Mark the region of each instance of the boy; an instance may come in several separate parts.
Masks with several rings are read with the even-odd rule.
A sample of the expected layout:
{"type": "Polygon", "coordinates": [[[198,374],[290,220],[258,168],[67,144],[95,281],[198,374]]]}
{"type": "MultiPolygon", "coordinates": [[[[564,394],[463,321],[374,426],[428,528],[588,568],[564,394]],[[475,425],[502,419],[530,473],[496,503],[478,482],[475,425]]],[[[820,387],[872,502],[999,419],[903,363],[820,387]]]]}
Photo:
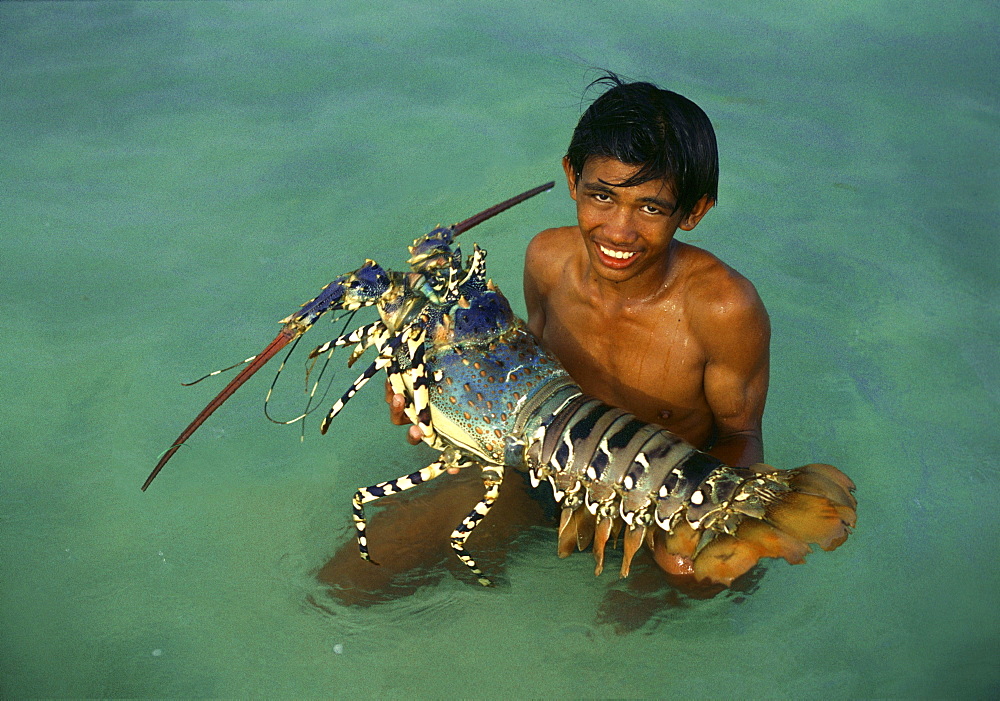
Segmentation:
{"type": "MultiPolygon", "coordinates": [[[[768,384],[770,327],[767,313],[752,284],[708,252],[673,239],[677,229],[691,231],[714,205],[717,197],[718,161],[715,133],[706,114],[690,100],[647,83],[626,83],[611,73],[594,82],[611,86],[581,116],[563,163],[571,197],[576,201],[578,224],[542,231],[528,244],[523,281],[530,330],[554,353],[586,393],[631,412],[647,422],[659,424],[730,465],[743,466],[763,461],[761,422],[768,384]]],[[[409,423],[402,413],[402,397],[387,392],[393,423],[409,423]]],[[[407,439],[419,443],[420,432],[413,426],[407,439]]]]}

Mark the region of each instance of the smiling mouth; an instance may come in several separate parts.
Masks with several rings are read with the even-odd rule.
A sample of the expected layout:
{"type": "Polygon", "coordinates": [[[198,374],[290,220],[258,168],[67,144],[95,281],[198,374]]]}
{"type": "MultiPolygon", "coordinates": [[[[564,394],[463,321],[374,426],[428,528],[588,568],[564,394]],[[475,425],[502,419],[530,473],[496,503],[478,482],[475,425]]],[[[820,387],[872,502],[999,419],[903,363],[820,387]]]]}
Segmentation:
{"type": "Polygon", "coordinates": [[[599,251],[607,257],[623,261],[626,261],[632,258],[636,255],[636,251],[621,251],[610,249],[602,245],[597,244],[599,251]]]}

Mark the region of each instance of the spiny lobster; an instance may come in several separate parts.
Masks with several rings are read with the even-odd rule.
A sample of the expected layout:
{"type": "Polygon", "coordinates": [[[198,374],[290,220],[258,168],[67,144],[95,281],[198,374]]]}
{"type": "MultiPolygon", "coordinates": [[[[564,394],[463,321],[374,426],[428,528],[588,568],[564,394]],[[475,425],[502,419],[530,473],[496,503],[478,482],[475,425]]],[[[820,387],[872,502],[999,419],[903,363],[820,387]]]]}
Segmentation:
{"type": "Polygon", "coordinates": [[[369,259],[360,269],[335,278],[320,294],[285,319],[280,333],[205,408],[166,451],[142,487],[144,491],[181,444],[258,369],[330,311],[376,306],[380,319],[314,348],[310,358],[353,344],[349,365],[374,345],[376,358],[332,407],[321,424],[323,434],[350,398],[383,368],[393,389],[407,398],[405,413],[419,428],[425,442],[441,452],[437,460],[412,474],[357,490],[352,503],[360,555],[369,560],[364,503],[426,483],[453,468],[480,468],[485,488],[484,497],[451,534],[451,548],[483,585],[491,584],[464,547],[467,538],[495,502],[506,467],[527,470],[533,487],[547,479],[562,510],[558,539],[560,557],[593,544],[597,575],[603,570],[605,545],[624,530],[622,576],[627,576],[633,556],[644,542],[665,571],[692,574],[697,580],[727,585],[765,557],[781,557],[794,564],[803,562],[811,542],[831,551],[845,541],[857,521],[853,481],[831,465],[815,464],[784,472],[760,463],[748,468],[729,467],[665,430],[584,395],[558,362],[529,332],[485,271],[486,252],[476,245],[467,260],[453,243],[458,234],[554,185],[550,181],[452,226],[436,228],[410,246],[409,272],[387,271],[369,259]]]}

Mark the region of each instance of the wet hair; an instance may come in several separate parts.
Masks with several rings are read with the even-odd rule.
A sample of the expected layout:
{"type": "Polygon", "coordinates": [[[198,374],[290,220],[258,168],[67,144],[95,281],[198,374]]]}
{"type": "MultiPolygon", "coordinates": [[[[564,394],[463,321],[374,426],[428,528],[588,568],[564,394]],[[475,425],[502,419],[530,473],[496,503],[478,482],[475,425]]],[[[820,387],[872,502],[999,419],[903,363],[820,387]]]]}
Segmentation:
{"type": "Polygon", "coordinates": [[[717,201],[718,175],[718,155],[715,135],[711,122],[702,109],[689,99],[646,82],[628,83],[609,71],[588,86],[605,85],[611,86],[592,103],[579,120],[566,155],[572,169],[578,179],[590,157],[609,157],[640,168],[626,180],[608,185],[630,187],[655,179],[664,179],[673,183],[677,200],[677,210],[686,215],[704,195],[717,201]]]}

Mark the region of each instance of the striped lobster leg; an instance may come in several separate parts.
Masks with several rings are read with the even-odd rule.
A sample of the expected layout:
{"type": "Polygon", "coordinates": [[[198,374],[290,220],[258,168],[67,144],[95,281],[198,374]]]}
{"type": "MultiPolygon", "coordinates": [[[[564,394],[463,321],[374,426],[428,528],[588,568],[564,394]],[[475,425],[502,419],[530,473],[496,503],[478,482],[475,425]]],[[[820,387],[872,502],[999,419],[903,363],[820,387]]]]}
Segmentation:
{"type": "Polygon", "coordinates": [[[465,549],[465,543],[473,530],[489,512],[498,496],[504,473],[504,467],[500,465],[483,466],[483,479],[486,490],[483,498],[456,529],[452,533],[450,537],[450,543],[457,556],[470,570],[477,577],[477,581],[484,586],[493,586],[491,582],[478,567],[474,560],[465,549]]]}
{"type": "Polygon", "coordinates": [[[364,352],[375,343],[380,334],[386,332],[386,326],[382,321],[378,320],[354,330],[347,334],[338,337],[316,347],[309,354],[307,358],[311,359],[338,347],[356,344],[346,366],[351,367],[364,352]]]}
{"type": "MultiPolygon", "coordinates": [[[[381,370],[390,364],[396,351],[402,344],[405,332],[389,337],[389,332],[385,330],[377,333],[376,343],[379,348],[379,354],[368,368],[354,381],[341,398],[336,401],[327,414],[320,426],[321,433],[325,434],[331,421],[337,416],[351,398],[373,377],[381,370]],[[384,343],[378,341],[385,338],[384,343]]],[[[413,329],[407,330],[412,333],[413,329]]]]}
{"type": "MultiPolygon", "coordinates": [[[[429,386],[430,380],[428,376],[425,349],[426,333],[422,325],[415,325],[406,340],[406,355],[408,367],[403,369],[394,355],[387,367],[388,380],[393,392],[401,395],[405,398],[404,413],[421,431],[425,442],[436,449],[444,449],[445,445],[440,439],[434,428],[431,415],[429,386]]],[[[421,322],[427,321],[422,318],[421,322]]]]}
{"type": "MultiPolygon", "coordinates": [[[[353,520],[357,531],[356,537],[362,558],[373,562],[368,550],[366,532],[367,525],[363,505],[371,501],[390,495],[397,494],[427,482],[454,468],[465,468],[475,463],[454,448],[448,447],[436,461],[418,471],[408,475],[357,490],[352,501],[353,520]]],[[[477,571],[477,575],[482,575],[477,571]]]]}
{"type": "Polygon", "coordinates": [[[426,331],[422,326],[414,328],[418,331],[407,339],[407,347],[410,366],[407,372],[412,389],[413,399],[412,403],[413,419],[427,442],[431,445],[435,444],[436,434],[432,423],[430,405],[429,382],[425,357],[425,347],[426,331]]]}
{"type": "MultiPolygon", "coordinates": [[[[320,427],[321,433],[325,434],[333,418],[337,416],[351,398],[373,377],[382,369],[387,369],[390,383],[395,391],[413,399],[407,406],[407,412],[418,426],[429,444],[434,445],[437,441],[431,418],[428,384],[425,359],[425,348],[426,332],[422,325],[409,325],[394,336],[383,324],[380,329],[377,322],[371,325],[371,341],[379,350],[379,354],[374,361],[352,384],[344,394],[331,408],[320,427]],[[405,342],[409,368],[404,371],[400,370],[395,355],[405,342]],[[404,372],[409,378],[412,392],[405,392],[402,376],[404,372]]],[[[329,344],[324,344],[315,351],[321,353],[329,344]]],[[[341,338],[350,339],[354,334],[341,338]]]]}

